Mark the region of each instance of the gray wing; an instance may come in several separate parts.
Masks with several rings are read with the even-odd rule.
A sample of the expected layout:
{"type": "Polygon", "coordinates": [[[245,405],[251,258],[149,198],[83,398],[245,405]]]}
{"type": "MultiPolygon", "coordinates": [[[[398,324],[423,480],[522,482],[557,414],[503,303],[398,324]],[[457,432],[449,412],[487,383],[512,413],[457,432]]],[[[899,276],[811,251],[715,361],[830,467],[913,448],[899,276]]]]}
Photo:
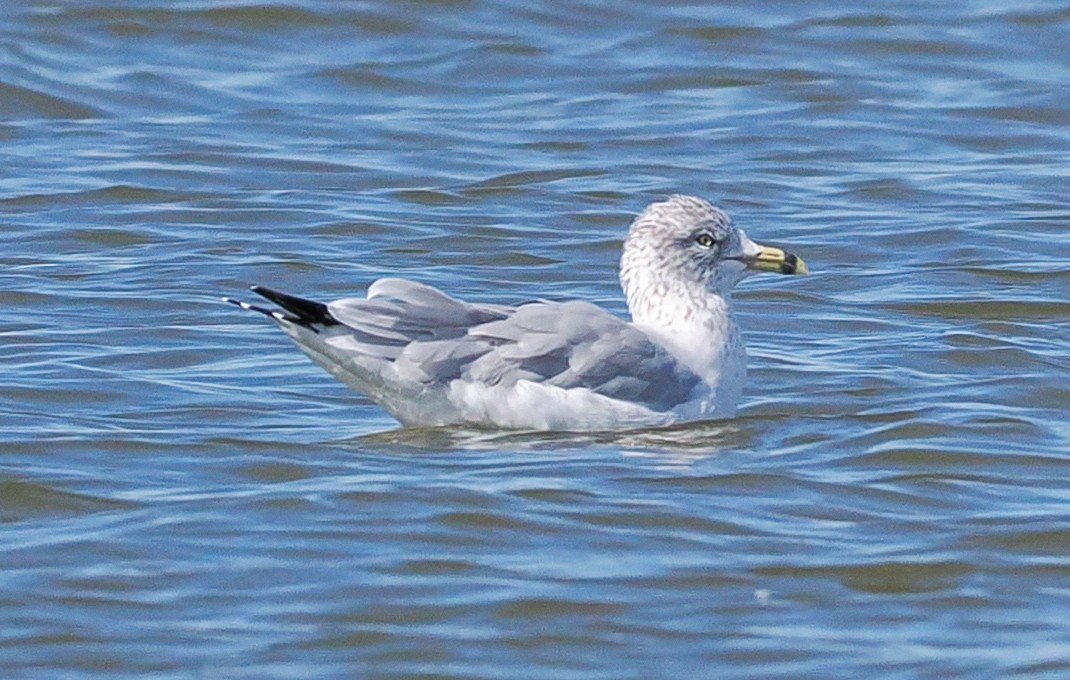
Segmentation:
{"type": "Polygon", "coordinates": [[[347,298],[328,303],[327,308],[332,318],[348,328],[351,333],[333,339],[332,344],[340,348],[390,360],[397,359],[403,350],[413,344],[425,344],[464,337],[472,326],[505,318],[513,309],[508,307],[486,304],[469,304],[451,297],[433,287],[403,279],[385,278],[374,282],[368,289],[366,298],[347,298]]]}
{"type": "Polygon", "coordinates": [[[457,379],[507,387],[522,379],[567,388],[584,387],[604,396],[637,403],[662,412],[688,400],[700,379],[633,325],[587,302],[535,302],[516,307],[464,303],[428,286],[401,279],[382,279],[370,286],[367,299],[349,298],[328,304],[330,314],[349,330],[328,340],[339,350],[392,362],[394,378],[407,387],[443,385],[457,379]]]}
{"type": "Polygon", "coordinates": [[[640,404],[657,411],[665,411],[688,400],[701,379],[678,362],[670,353],[628,322],[590,303],[579,301],[561,303],[540,302],[523,305],[507,318],[481,325],[471,330],[468,337],[488,343],[493,347],[467,367],[466,377],[475,380],[509,383],[526,379],[566,388],[584,387],[604,396],[640,404]]]}

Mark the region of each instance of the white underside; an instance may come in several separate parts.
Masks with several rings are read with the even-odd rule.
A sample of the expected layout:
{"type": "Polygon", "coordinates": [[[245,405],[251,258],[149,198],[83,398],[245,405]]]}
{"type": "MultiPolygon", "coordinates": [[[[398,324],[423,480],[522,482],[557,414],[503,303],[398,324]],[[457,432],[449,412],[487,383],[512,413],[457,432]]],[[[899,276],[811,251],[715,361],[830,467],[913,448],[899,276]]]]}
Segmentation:
{"type": "Polygon", "coordinates": [[[691,402],[669,412],[654,411],[640,405],[602,396],[586,388],[563,389],[559,387],[522,380],[508,387],[492,386],[457,380],[448,386],[448,399],[460,422],[481,424],[513,429],[590,431],[665,425],[687,418],[687,412],[701,410],[701,402],[691,402]]]}

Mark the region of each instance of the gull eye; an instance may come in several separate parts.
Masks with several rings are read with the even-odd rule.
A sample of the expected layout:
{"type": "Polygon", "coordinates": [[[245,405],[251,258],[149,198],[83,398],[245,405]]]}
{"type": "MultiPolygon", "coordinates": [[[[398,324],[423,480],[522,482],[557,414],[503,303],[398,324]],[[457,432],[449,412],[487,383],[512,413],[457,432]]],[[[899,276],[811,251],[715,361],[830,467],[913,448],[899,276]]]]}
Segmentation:
{"type": "Polygon", "coordinates": [[[700,233],[696,238],[696,242],[701,246],[705,248],[710,248],[715,244],[715,240],[710,234],[706,233],[700,233]]]}

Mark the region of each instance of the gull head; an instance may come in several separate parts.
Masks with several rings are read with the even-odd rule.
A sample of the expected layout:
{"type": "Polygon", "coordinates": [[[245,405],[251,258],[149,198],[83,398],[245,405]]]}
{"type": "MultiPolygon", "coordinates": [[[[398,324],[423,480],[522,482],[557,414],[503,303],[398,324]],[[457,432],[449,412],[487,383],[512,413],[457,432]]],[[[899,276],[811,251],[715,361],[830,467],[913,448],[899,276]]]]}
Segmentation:
{"type": "Polygon", "coordinates": [[[649,307],[666,298],[712,296],[728,300],[732,288],[747,275],[762,271],[790,274],[807,274],[807,267],[801,258],[777,248],[756,244],[740,229],[734,226],[726,213],[705,200],[691,196],[675,195],[666,200],[649,205],[633,221],[623,247],[620,273],[621,283],[634,316],[638,307],[649,307]]]}

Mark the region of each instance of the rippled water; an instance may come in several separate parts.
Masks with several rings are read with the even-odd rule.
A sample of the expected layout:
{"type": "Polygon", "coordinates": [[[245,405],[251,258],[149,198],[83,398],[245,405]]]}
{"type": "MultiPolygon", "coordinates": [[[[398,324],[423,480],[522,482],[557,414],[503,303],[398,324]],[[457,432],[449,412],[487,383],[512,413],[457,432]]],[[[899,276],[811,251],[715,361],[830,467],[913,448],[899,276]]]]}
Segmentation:
{"type": "Polygon", "coordinates": [[[691,4],[420,1],[395,3],[31,0],[0,4],[0,334],[3,338],[0,390],[0,666],[5,677],[750,678],[1067,676],[1070,672],[1070,198],[1070,7],[1065,2],[863,3],[691,4]],[[397,429],[391,418],[305,360],[273,326],[217,301],[256,282],[324,299],[359,292],[373,277],[399,272],[475,300],[584,297],[623,312],[615,275],[618,246],[631,215],[650,201],[680,191],[715,199],[756,239],[791,246],[814,270],[807,279],[757,278],[744,283],[738,306],[751,354],[751,376],[740,418],[657,431],[595,436],[397,429]]]}

